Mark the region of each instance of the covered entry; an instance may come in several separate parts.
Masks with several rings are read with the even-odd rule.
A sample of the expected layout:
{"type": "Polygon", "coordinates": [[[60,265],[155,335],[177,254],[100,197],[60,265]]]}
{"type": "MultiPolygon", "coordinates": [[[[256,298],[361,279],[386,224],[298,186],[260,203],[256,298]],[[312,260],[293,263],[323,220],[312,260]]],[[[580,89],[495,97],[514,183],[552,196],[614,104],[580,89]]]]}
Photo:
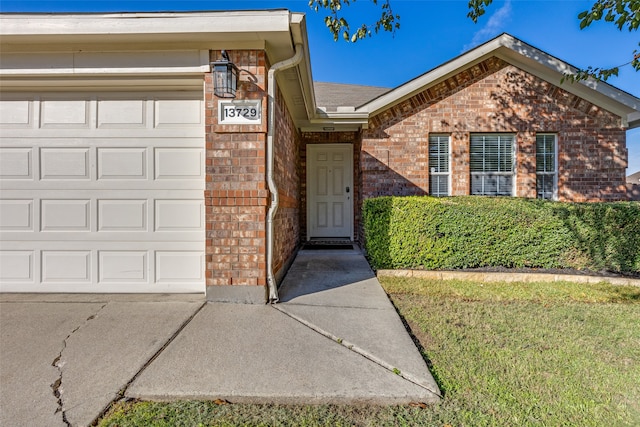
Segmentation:
{"type": "Polygon", "coordinates": [[[309,144],[307,150],[307,238],[347,238],[353,241],[353,146],[349,144],[309,144]]]}

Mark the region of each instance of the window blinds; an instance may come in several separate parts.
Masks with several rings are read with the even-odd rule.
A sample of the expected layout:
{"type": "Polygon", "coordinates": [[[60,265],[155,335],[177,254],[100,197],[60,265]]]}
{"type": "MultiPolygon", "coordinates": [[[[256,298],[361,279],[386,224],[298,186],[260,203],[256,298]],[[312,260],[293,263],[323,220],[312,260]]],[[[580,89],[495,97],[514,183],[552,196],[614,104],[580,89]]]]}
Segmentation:
{"type": "Polygon", "coordinates": [[[514,161],[514,147],[515,135],[509,134],[477,134],[471,136],[470,147],[471,195],[478,195],[511,196],[513,191],[514,161]]]}

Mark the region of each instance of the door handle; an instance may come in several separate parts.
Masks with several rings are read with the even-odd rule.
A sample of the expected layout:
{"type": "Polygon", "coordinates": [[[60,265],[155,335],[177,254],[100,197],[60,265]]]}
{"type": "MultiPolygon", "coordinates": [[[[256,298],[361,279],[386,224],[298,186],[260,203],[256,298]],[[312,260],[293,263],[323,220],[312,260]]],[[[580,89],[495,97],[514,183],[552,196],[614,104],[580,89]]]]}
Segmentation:
{"type": "Polygon", "coordinates": [[[349,193],[350,192],[350,188],[348,185],[346,188],[346,193],[349,193]]]}

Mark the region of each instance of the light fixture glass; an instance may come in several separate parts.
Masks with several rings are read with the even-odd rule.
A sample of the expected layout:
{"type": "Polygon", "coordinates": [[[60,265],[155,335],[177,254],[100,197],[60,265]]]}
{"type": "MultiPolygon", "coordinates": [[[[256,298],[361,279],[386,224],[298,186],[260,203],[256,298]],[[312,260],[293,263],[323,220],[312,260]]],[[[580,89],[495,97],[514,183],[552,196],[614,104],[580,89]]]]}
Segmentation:
{"type": "Polygon", "coordinates": [[[221,98],[235,98],[237,89],[238,76],[239,70],[234,63],[229,60],[228,54],[224,51],[222,51],[222,59],[211,63],[213,76],[214,90],[215,95],[221,98]]]}

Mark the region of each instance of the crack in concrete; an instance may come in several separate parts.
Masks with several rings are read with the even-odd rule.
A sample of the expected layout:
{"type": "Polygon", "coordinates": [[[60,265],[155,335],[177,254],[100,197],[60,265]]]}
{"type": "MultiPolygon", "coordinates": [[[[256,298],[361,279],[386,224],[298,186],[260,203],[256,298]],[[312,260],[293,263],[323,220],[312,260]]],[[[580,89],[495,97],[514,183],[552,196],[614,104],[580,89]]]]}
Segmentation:
{"type": "Polygon", "coordinates": [[[62,346],[59,352],[50,365],[56,369],[58,373],[58,377],[50,386],[57,403],[57,407],[55,414],[61,413],[62,420],[65,425],[69,427],[73,427],[66,417],[66,411],[64,407],[63,391],[63,368],[65,364],[63,360],[63,354],[67,346],[68,340],[78,331],[92,320],[96,318],[101,311],[109,304],[105,302],[95,313],[91,315],[81,324],[74,329],[63,339],[62,346]]]}

